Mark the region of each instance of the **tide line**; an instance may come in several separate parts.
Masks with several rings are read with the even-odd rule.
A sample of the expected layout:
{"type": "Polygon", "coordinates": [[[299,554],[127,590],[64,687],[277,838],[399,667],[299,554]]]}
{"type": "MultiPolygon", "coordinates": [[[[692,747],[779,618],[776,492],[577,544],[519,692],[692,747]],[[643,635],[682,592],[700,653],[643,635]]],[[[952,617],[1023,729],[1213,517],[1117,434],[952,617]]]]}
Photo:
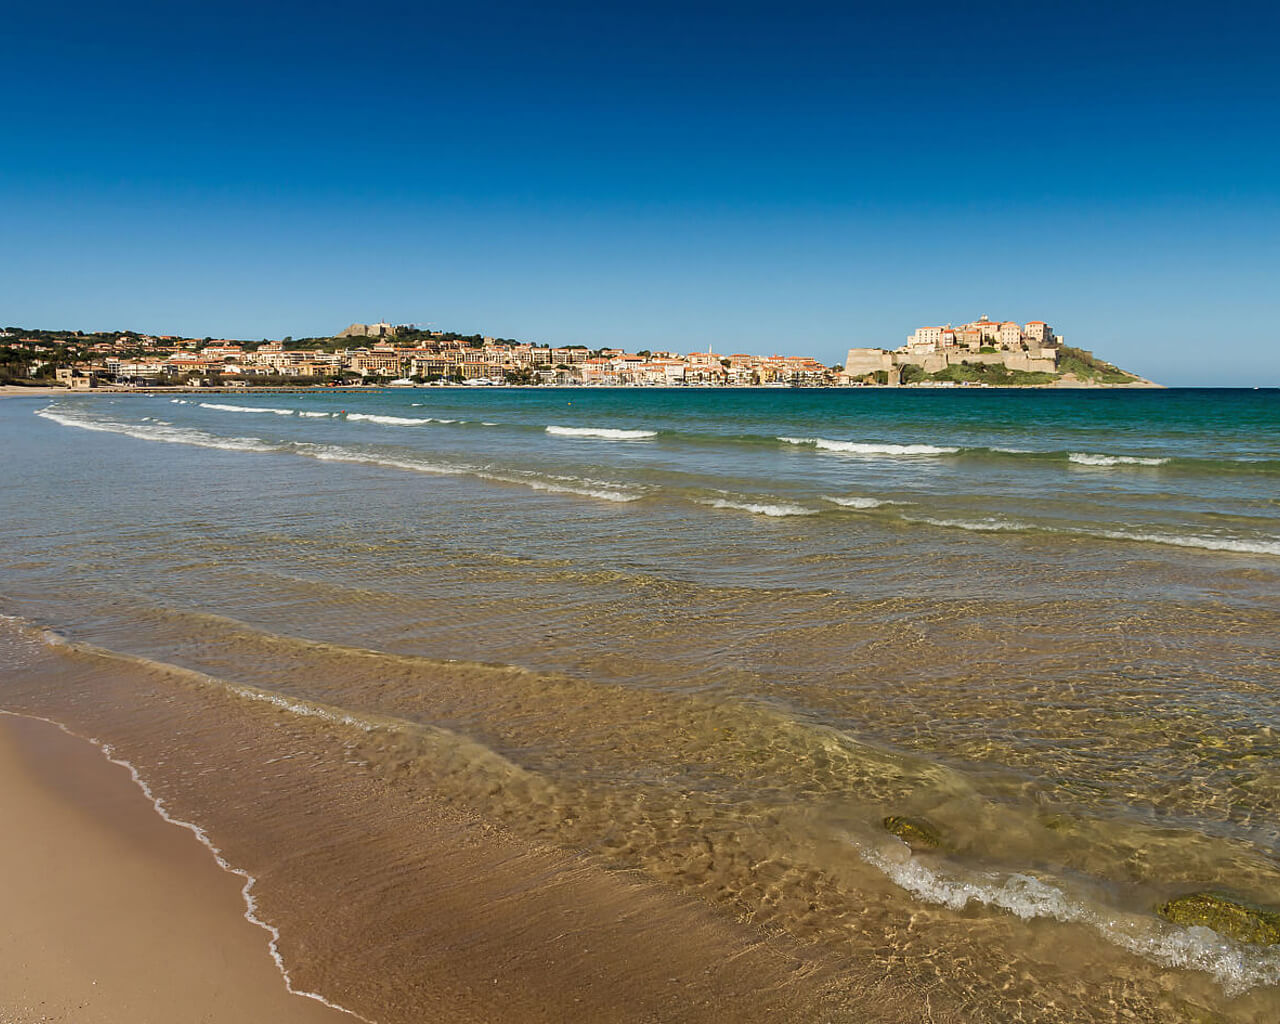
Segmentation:
{"type": "Polygon", "coordinates": [[[300,989],[295,986],[279,949],[280,931],[276,926],[258,916],[258,903],[252,891],[258,880],[246,870],[231,864],[200,825],[173,816],[132,763],[115,755],[114,749],[109,743],[76,733],[61,722],[41,716],[21,713],[0,709],[0,715],[37,720],[55,727],[74,739],[92,744],[111,763],[125,768],[159,816],[168,823],[190,831],[200,843],[209,850],[218,866],[226,872],[242,879],[241,895],[245,905],[244,918],[268,934],[268,951],[289,993],[299,997],[310,999],[369,1024],[377,1024],[370,1019],[315,992],[300,989]]]}

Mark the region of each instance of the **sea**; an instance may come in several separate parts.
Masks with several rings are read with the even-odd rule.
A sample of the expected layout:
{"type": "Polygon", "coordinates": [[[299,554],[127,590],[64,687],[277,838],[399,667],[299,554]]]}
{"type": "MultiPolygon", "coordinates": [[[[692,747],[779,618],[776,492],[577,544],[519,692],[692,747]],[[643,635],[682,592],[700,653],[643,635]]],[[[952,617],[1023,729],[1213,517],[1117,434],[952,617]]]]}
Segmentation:
{"type": "MultiPolygon", "coordinates": [[[[617,999],[676,983],[640,908],[659,905],[792,967],[753,1003],[775,1020],[858,1020],[856,995],[890,993],[882,1018],[994,1021],[1280,1021],[1280,949],[1169,921],[1157,908],[1201,889],[1274,910],[1280,903],[1280,390],[419,388],[351,392],[99,394],[0,400],[0,708],[60,722],[129,763],[166,814],[193,824],[246,879],[249,910],[276,932],[271,951],[292,983],[377,1024],[418,1020],[449,969],[518,979],[518,951],[546,942],[574,948],[564,975],[587,1020],[716,1019],[714,983],[689,979],[661,1012],[617,999]],[[497,893],[493,863],[464,885],[449,873],[501,850],[575,868],[525,872],[497,893]],[[591,951],[606,918],[635,957],[610,995],[619,954],[591,951]],[[891,817],[926,822],[933,840],[908,846],[885,826],[891,817]],[[503,900],[517,900],[524,932],[503,921],[503,900]]],[[[718,976],[691,945],[680,968],[718,976]]]]}

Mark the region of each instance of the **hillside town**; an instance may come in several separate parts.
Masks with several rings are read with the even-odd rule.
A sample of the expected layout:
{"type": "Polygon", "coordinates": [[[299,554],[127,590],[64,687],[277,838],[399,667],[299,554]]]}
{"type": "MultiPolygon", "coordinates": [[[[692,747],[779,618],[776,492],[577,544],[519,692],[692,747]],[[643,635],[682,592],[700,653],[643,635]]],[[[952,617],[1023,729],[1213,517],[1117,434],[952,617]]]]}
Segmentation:
{"type": "Polygon", "coordinates": [[[590,349],[583,345],[557,347],[487,337],[418,330],[414,325],[352,324],[331,338],[253,342],[122,333],[114,336],[0,336],[0,345],[29,352],[31,373],[56,362],[55,380],[76,389],[107,385],[183,384],[188,386],[269,383],[320,384],[510,384],[568,386],[824,386],[839,383],[839,371],[809,357],[736,353],[653,351],[628,352],[618,348],[590,349]]]}
{"type": "Polygon", "coordinates": [[[917,328],[898,349],[850,347],[845,365],[828,366],[811,357],[738,353],[654,351],[548,345],[419,328],[413,324],[353,323],[330,337],[255,341],[151,335],[129,331],[93,333],[0,329],[0,383],[54,383],[76,390],[110,387],[192,387],[476,385],[766,387],[895,386],[939,387],[1068,384],[1124,384],[1138,379],[1080,350],[1068,349],[1046,322],[993,321],[984,316],[967,324],[917,328]]]}

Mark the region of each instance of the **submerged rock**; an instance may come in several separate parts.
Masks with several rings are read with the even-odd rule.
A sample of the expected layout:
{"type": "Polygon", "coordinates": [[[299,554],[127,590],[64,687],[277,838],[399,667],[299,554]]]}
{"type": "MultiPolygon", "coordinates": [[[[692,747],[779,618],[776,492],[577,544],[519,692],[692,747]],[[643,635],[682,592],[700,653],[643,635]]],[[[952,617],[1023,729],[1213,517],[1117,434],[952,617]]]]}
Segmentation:
{"type": "Polygon", "coordinates": [[[1174,923],[1186,926],[1203,926],[1242,942],[1266,945],[1280,944],[1280,913],[1253,905],[1220,892],[1204,891],[1176,898],[1157,907],[1157,912],[1174,923]]]}
{"type": "Polygon", "coordinates": [[[901,839],[913,849],[934,850],[942,847],[942,836],[938,829],[925,819],[917,817],[890,816],[883,819],[883,826],[887,831],[901,839]]]}

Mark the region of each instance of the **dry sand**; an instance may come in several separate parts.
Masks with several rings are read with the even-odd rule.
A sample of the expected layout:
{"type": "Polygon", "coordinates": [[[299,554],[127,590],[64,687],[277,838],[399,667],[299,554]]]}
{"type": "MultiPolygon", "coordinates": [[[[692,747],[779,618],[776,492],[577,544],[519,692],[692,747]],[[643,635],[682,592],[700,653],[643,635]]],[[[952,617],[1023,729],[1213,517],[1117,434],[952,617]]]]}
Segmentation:
{"type": "Polygon", "coordinates": [[[268,1021],[283,1024],[350,1024],[355,1018],[288,991],[268,952],[268,933],[245,919],[240,879],[221,869],[190,831],[163,821],[123,767],[108,762],[98,749],[43,722],[0,713],[0,1024],[28,1024],[50,1021],[84,1024],[242,1024],[268,1021]]]}
{"type": "Polygon", "coordinates": [[[29,387],[9,385],[0,385],[0,398],[11,397],[41,397],[64,396],[72,393],[69,388],[58,386],[47,386],[29,387]]]}

